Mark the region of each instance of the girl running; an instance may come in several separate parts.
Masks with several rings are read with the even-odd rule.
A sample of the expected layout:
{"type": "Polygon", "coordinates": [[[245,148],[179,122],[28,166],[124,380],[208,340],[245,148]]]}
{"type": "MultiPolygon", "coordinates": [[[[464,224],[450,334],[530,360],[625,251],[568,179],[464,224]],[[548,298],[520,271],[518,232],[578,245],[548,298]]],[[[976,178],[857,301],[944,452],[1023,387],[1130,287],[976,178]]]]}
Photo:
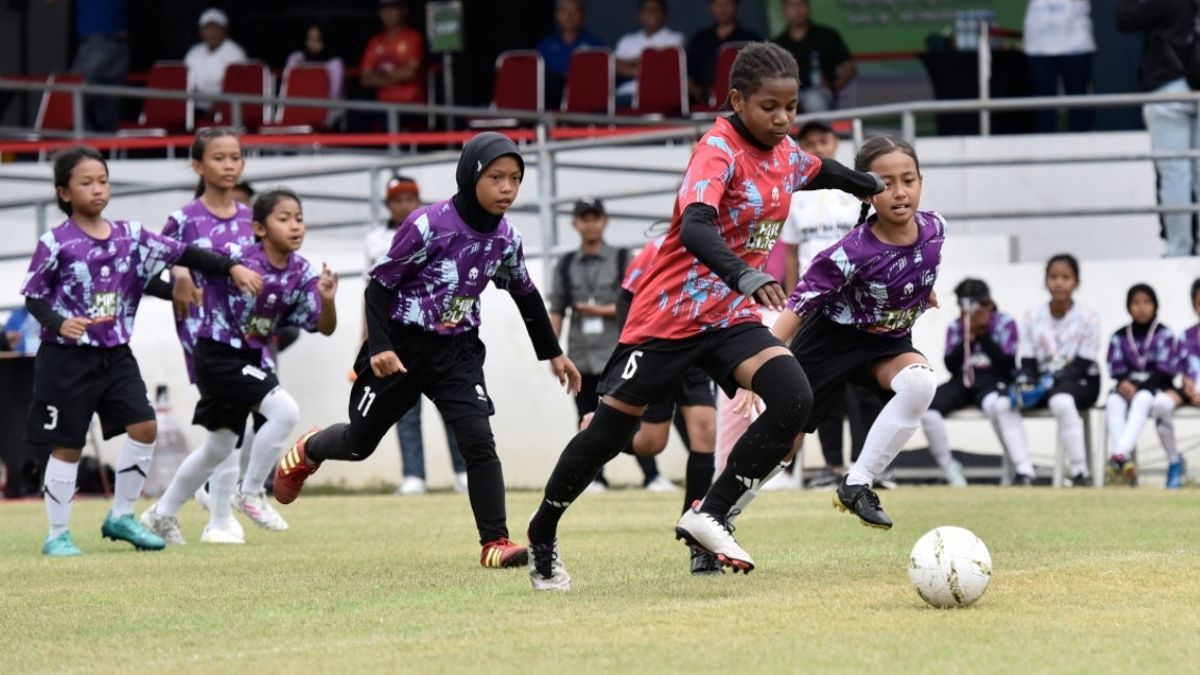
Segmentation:
{"type": "Polygon", "coordinates": [[[35,365],[35,381],[26,439],[53,447],[46,471],[43,492],[51,529],[42,550],[48,557],[81,555],[68,530],[71,507],[76,490],[78,464],[93,414],[99,414],[105,439],[128,434],[118,458],[113,507],[100,530],[105,538],[127,541],[142,550],[162,550],[165,541],[139,524],[132,514],[151,462],[156,436],[156,421],[137,363],[128,345],[138,305],[148,282],[170,265],[194,267],[214,276],[228,274],[240,290],[256,295],[263,282],[256,273],[223,257],[153,234],[136,222],[106,220],[102,214],[111,196],[107,165],[97,150],[80,146],[62,153],[54,163],[54,181],[60,208],[69,218],[42,236],[21,287],[29,312],[42,324],[42,342],[35,365]]]}
{"type": "Polygon", "coordinates": [[[1164,436],[1162,423],[1158,424],[1160,439],[1171,461],[1178,460],[1178,450],[1174,446],[1173,411],[1177,404],[1174,394],[1173,381],[1178,368],[1178,352],[1175,334],[1157,320],[1158,303],[1155,291],[1147,284],[1134,284],[1127,293],[1126,306],[1133,322],[1116,331],[1110,339],[1107,356],[1109,374],[1117,383],[1106,402],[1108,434],[1112,449],[1107,468],[1109,483],[1115,482],[1119,477],[1132,485],[1137,475],[1133,454],[1145,423],[1153,416],[1166,421],[1170,432],[1164,436]]]}
{"type": "MultiPolygon", "coordinates": [[[[1094,405],[1099,395],[1100,381],[1098,361],[1102,337],[1099,318],[1094,312],[1073,300],[1072,296],[1080,281],[1078,261],[1070,254],[1057,254],[1047,262],[1045,282],[1052,300],[1028,312],[1021,324],[1020,369],[1013,392],[1014,402],[1026,409],[1049,408],[1057,419],[1059,438],[1070,460],[1073,485],[1083,487],[1090,482],[1086,456],[1084,422],[1080,412],[1094,405]]],[[[1020,440],[1028,448],[1022,425],[1020,440]]]]}
{"type": "Polygon", "coordinates": [[[453,431],[466,463],[469,496],[482,546],[480,562],[485,567],[510,567],[525,564],[527,550],[508,539],[503,476],[488,418],[495,412],[485,386],[483,367],[486,350],[477,333],[480,322],[479,297],[489,282],[508,290],[521,313],[539,360],[550,360],[554,372],[573,395],[579,391],[580,374],[558,345],[544,304],[526,269],[521,235],[503,216],[517,196],[525,167],[516,145],[502,134],[485,131],[466,143],[456,171],[458,191],[452,198],[416,209],[399,230],[388,253],[374,264],[365,294],[368,334],[354,367],[356,375],[348,407],[351,422],[306,432],[280,462],[276,473],[275,498],[285,505],[297,499],[306,479],[326,460],[361,461],[371,455],[386,432],[424,395],[433,401],[453,431]]]}
{"type": "MultiPolygon", "coordinates": [[[[193,353],[200,398],[192,421],[210,431],[203,445],[186,458],[162,498],[142,515],[141,522],[171,544],[186,543],[179,529],[178,512],[218,465],[232,453],[251,411],[265,419],[257,434],[239,500],[252,506],[254,511],[266,510],[262,487],[298,417],[297,403],[280,385],[276,374],[263,355],[273,336],[287,325],[331,336],[337,323],[334,299],[338,281],[326,265],[319,273],[297,252],[304,241],[305,227],[299,198],[288,189],[276,189],[261,193],[254,203],[253,226],[258,243],[243,249],[234,244],[227,246],[231,257],[263,276],[263,291],[254,302],[239,293],[234,286],[217,278],[204,285],[204,312],[193,353]]],[[[219,524],[215,529],[210,522],[200,540],[211,543],[244,543],[244,539],[219,524]]]]}
{"type": "Polygon", "coordinates": [[[727,512],[749,487],[757,484],[787,454],[813,402],[807,381],[795,358],[763,327],[755,302],[778,309],[786,299],[781,286],[760,268],[777,239],[795,189],[833,187],[868,196],[883,188],[876,177],[850,171],[833,161],[823,161],[802,151],[788,135],[797,107],[798,68],[792,55],[772,43],[750,43],[741,50],[732,66],[729,100],[734,113],[718,119],[696,146],[678,193],[670,227],[652,269],[643,277],[618,344],[599,384],[603,398],[589,426],[569,442],[549,479],[543,500],[528,526],[532,552],[529,574],[534,590],[570,590],[570,579],[559,555],[557,528],[560,518],[602,467],[633,438],[647,405],[668,398],[694,365],[703,369],[730,393],[740,386],[756,391],[769,405],[733,448],[726,468],[701,501],[684,513],[675,532],[692,546],[715,555],[721,563],[749,572],[755,564],[724,525],[727,512]]]}
{"type": "Polygon", "coordinates": [[[892,461],[917,428],[937,389],[934,371],[912,344],[911,327],[926,309],[938,306],[933,289],[937,276],[946,223],[936,212],[918,210],[923,185],[919,162],[913,146],[899,138],[879,136],[865,142],[855,157],[855,169],[879,174],[887,188],[870,199],[876,215],[866,218],[870,206],[864,203],[860,217],[864,221],[843,238],[814,257],[788,301],[787,308],[771,330],[787,342],[808,375],[816,404],[803,429],[811,434],[826,418],[828,405],[848,382],[866,387],[886,403],[868,432],[860,457],[842,479],[833,497],[834,507],[856,514],[864,525],[888,530],[892,525],[872,488],[874,481],[892,461]]]}
{"type": "MultiPolygon", "coordinates": [[[[1184,331],[1178,345],[1177,371],[1182,377],[1181,387],[1168,392],[1174,405],[1168,411],[1164,402],[1161,406],[1156,405],[1155,414],[1159,436],[1167,453],[1169,461],[1166,484],[1167,489],[1181,489],[1186,472],[1186,466],[1183,458],[1179,452],[1174,428],[1173,413],[1174,408],[1180,405],[1200,406],[1200,391],[1197,387],[1197,383],[1200,379],[1200,324],[1196,324],[1184,331]]],[[[1195,312],[1200,316],[1200,278],[1193,282],[1191,289],[1191,301],[1195,312]]]]}

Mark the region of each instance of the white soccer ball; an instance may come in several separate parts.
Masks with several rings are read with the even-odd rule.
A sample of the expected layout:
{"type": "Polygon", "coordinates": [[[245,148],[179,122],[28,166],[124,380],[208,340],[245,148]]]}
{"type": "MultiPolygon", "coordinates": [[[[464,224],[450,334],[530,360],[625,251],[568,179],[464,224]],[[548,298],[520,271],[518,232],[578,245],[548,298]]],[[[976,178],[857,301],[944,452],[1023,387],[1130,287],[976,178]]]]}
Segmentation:
{"type": "Polygon", "coordinates": [[[967,607],[977,601],[986,591],[992,576],[992,561],[987,547],[975,534],[963,527],[943,526],[934,529],[922,536],[913,547],[910,558],[909,575],[912,585],[921,598],[934,607],[943,608],[967,607]]]}

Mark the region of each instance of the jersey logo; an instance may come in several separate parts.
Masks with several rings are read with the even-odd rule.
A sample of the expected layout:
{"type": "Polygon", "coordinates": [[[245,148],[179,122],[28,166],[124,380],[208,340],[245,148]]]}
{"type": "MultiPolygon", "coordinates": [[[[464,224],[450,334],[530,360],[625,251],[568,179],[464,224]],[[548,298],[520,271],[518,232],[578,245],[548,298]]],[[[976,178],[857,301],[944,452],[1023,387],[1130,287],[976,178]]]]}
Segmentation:
{"type": "Polygon", "coordinates": [[[643,355],[643,351],[639,350],[635,350],[630,355],[623,372],[621,378],[625,380],[629,380],[633,378],[637,371],[638,367],[638,360],[643,355]]]}
{"type": "Polygon", "coordinates": [[[110,319],[116,316],[118,300],[116,292],[98,292],[93,294],[91,304],[87,313],[91,319],[100,321],[110,319]]]}
{"type": "Polygon", "coordinates": [[[267,316],[252,315],[246,321],[243,327],[243,333],[245,337],[260,337],[264,338],[272,334],[275,324],[275,318],[267,316]]]}
{"type": "Polygon", "coordinates": [[[747,241],[745,247],[749,251],[762,252],[767,253],[775,246],[782,229],[783,221],[759,221],[755,227],[753,232],[747,241]]]}
{"type": "Polygon", "coordinates": [[[476,298],[469,296],[455,296],[450,299],[447,307],[440,317],[440,323],[445,327],[452,327],[458,325],[473,308],[476,298]]]}

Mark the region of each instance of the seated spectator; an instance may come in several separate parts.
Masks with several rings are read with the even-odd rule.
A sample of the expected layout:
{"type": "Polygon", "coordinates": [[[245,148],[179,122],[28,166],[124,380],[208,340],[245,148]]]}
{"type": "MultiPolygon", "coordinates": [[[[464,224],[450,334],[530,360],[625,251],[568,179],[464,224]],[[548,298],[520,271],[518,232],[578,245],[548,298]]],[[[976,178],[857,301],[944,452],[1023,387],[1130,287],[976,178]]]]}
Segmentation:
{"type": "MultiPolygon", "coordinates": [[[[125,8],[123,0],[94,0],[76,4],[76,28],[79,44],[71,70],[82,74],[88,84],[123,85],[129,64],[129,48],[127,44],[125,8]]],[[[93,131],[110,132],[116,131],[120,120],[120,98],[89,96],[85,98],[85,122],[88,129],[93,131]]]]}
{"type": "MultiPolygon", "coordinates": [[[[202,41],[193,46],[185,55],[184,60],[190,71],[195,90],[200,93],[216,94],[221,92],[226,67],[231,64],[244,61],[248,58],[242,47],[228,37],[228,17],[221,9],[209,8],[201,14],[198,22],[202,41]]],[[[206,110],[212,107],[212,102],[198,102],[196,107],[206,110]]]]}
{"type": "Polygon", "coordinates": [[[41,326],[33,316],[23,306],[13,310],[4,326],[4,334],[10,350],[19,354],[27,356],[35,356],[41,344],[41,326]]]}
{"type": "Polygon", "coordinates": [[[740,25],[737,20],[741,0],[709,0],[709,8],[714,20],[713,25],[694,34],[687,45],[687,60],[690,98],[693,102],[708,103],[710,94],[715,93],[718,105],[722,104],[728,92],[711,92],[719,50],[725,44],[760,40],[760,36],[755,32],[740,25]]]}
{"type": "Polygon", "coordinates": [[[839,105],[839,94],[856,76],[856,67],[842,37],[835,29],[812,23],[810,0],[782,0],[787,28],[772,40],[793,55],[799,64],[801,104],[804,112],[817,112],[837,109],[839,105]]]}
{"type": "Polygon", "coordinates": [[[684,46],[683,35],[666,27],[667,13],[666,0],[638,0],[638,18],[641,30],[624,35],[617,43],[614,52],[617,74],[621,81],[616,92],[618,105],[626,107],[630,105],[637,90],[637,76],[641,53],[646,48],[684,46]]]}
{"type": "Polygon", "coordinates": [[[606,45],[603,40],[584,29],[584,6],[582,0],[557,0],[555,13],[556,31],[539,42],[537,48],[544,62],[545,74],[546,108],[551,109],[559,108],[572,52],[583,47],[602,47],[606,45]]]}
{"type": "MultiPolygon", "coordinates": [[[[1091,87],[1093,58],[1096,48],[1092,25],[1090,0],[1029,0],[1024,21],[1024,45],[1034,96],[1058,96],[1061,81],[1062,93],[1068,95],[1085,95],[1091,87]]],[[[1069,127],[1072,132],[1089,131],[1093,128],[1093,110],[1086,108],[1077,108],[1069,111],[1069,127]]],[[[1057,127],[1057,109],[1036,110],[1036,130],[1040,133],[1054,132],[1057,127]]]]}
{"type": "Polygon", "coordinates": [[[406,3],[400,0],[380,0],[379,19],[384,29],[371,38],[364,51],[360,66],[360,84],[365,88],[376,90],[376,99],[381,102],[400,103],[424,103],[426,99],[423,38],[420,32],[406,25],[409,9],[406,3]]]}
{"type": "Polygon", "coordinates": [[[320,64],[325,65],[329,77],[331,98],[337,99],[342,97],[342,93],[344,74],[344,63],[341,58],[330,53],[325,40],[322,29],[316,23],[308,27],[303,48],[292,52],[287,58],[285,65],[285,70],[290,68],[299,63],[320,64]]]}

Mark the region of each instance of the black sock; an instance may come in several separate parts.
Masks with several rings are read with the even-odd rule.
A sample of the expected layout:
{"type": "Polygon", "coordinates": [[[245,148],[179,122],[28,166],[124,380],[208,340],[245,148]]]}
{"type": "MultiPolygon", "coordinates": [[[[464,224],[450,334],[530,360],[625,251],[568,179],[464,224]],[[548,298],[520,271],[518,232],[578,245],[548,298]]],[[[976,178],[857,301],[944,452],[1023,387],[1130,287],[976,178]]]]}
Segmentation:
{"type": "Polygon", "coordinates": [[[732,449],[725,469],[715,481],[704,499],[702,508],[704,512],[723,518],[754,481],[759,481],[778,465],[790,451],[795,438],[802,430],[812,408],[812,390],[802,369],[794,357],[781,355],[763,364],[754,375],[752,381],[753,391],[763,399],[766,409],[749,427],[732,449]]]}
{"type": "Polygon", "coordinates": [[[655,457],[644,457],[635,455],[637,462],[643,473],[644,477],[643,486],[649,485],[652,482],[659,476],[659,472],[655,457]]]}
{"type": "Polygon", "coordinates": [[[331,425],[310,437],[305,444],[305,455],[310,462],[317,463],[330,460],[352,461],[356,458],[349,453],[350,444],[348,440],[351,425],[343,423],[331,425]]]}
{"type": "Polygon", "coordinates": [[[715,459],[713,453],[700,453],[690,450],[686,467],[686,478],[683,511],[687,511],[695,500],[702,500],[712,484],[715,464],[715,459]]]}
{"type": "Polygon", "coordinates": [[[627,414],[601,403],[598,407],[590,425],[575,436],[568,444],[559,459],[547,483],[543,500],[529,524],[528,534],[531,543],[548,543],[556,537],[557,525],[562,515],[569,506],[587,487],[605,464],[616,456],[638,429],[640,417],[627,414]]]}
{"type": "Polygon", "coordinates": [[[501,463],[496,453],[494,440],[488,418],[483,416],[471,416],[450,422],[457,443],[465,462],[468,479],[468,494],[481,544],[508,537],[506,522],[505,488],[501,463]]]}

